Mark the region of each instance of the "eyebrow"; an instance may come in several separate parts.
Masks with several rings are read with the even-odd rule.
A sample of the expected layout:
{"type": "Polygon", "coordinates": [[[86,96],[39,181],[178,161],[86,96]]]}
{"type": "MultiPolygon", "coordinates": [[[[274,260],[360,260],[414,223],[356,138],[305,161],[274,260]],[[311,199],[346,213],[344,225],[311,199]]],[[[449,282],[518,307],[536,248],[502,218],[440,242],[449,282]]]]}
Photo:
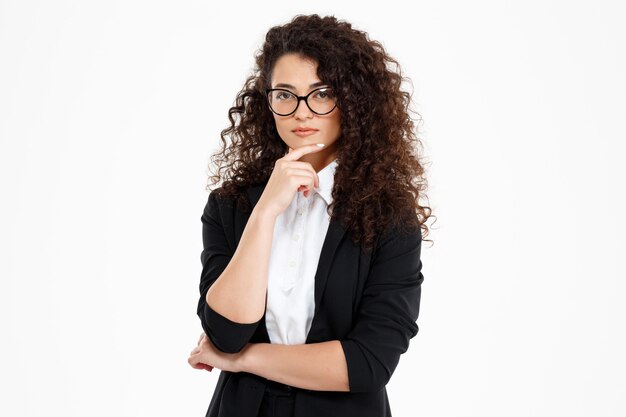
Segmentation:
{"type": "MultiPolygon", "coordinates": [[[[285,83],[279,83],[275,85],[274,88],[278,88],[283,87],[295,89],[296,87],[292,85],[285,83]]],[[[321,86],[323,85],[327,85],[327,83],[320,81],[309,85],[310,88],[321,86]]]]}

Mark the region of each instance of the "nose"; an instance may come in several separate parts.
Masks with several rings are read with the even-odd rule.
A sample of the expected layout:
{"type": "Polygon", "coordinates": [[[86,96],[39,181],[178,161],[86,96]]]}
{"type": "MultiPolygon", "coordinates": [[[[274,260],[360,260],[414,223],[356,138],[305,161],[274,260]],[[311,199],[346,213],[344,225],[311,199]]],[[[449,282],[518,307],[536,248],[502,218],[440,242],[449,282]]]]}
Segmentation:
{"type": "Polygon", "coordinates": [[[295,112],[294,113],[295,118],[298,119],[311,118],[313,114],[313,113],[309,108],[304,100],[300,100],[297,107],[295,112]]]}

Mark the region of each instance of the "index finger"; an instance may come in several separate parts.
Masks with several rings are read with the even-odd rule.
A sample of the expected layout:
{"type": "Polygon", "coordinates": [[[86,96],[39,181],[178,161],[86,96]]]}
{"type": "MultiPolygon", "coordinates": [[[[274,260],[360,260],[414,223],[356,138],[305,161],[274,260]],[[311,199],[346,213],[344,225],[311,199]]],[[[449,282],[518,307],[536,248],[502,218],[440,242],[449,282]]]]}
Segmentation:
{"type": "Polygon", "coordinates": [[[291,161],[296,161],[304,155],[309,153],[318,151],[324,148],[325,144],[312,144],[293,149],[289,147],[289,152],[285,155],[284,159],[291,161]]]}

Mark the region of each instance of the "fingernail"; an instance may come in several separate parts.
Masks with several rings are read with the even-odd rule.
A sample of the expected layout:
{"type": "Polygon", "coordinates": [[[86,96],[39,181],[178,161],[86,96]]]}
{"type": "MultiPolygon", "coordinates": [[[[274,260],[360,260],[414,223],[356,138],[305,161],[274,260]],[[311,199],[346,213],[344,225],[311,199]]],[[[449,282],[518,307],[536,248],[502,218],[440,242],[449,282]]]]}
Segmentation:
{"type": "Polygon", "coordinates": [[[323,147],[326,145],[324,144],[318,143],[317,146],[319,147],[323,147]]]}

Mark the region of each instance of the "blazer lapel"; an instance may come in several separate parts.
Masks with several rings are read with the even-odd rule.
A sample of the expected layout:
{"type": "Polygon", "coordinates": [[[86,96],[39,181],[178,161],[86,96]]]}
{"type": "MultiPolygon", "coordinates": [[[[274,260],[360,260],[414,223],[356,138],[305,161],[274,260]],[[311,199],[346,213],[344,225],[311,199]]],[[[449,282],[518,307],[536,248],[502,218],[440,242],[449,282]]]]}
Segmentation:
{"type": "MultiPolygon", "coordinates": [[[[326,284],[335,253],[346,231],[346,229],[337,221],[331,218],[322,247],[318,264],[315,276],[315,307],[313,321],[315,321],[321,300],[322,295],[326,284]]],[[[248,196],[253,209],[264,191],[266,183],[251,187],[247,189],[248,196]]],[[[243,228],[237,237],[238,241],[243,233],[243,228]]]]}

